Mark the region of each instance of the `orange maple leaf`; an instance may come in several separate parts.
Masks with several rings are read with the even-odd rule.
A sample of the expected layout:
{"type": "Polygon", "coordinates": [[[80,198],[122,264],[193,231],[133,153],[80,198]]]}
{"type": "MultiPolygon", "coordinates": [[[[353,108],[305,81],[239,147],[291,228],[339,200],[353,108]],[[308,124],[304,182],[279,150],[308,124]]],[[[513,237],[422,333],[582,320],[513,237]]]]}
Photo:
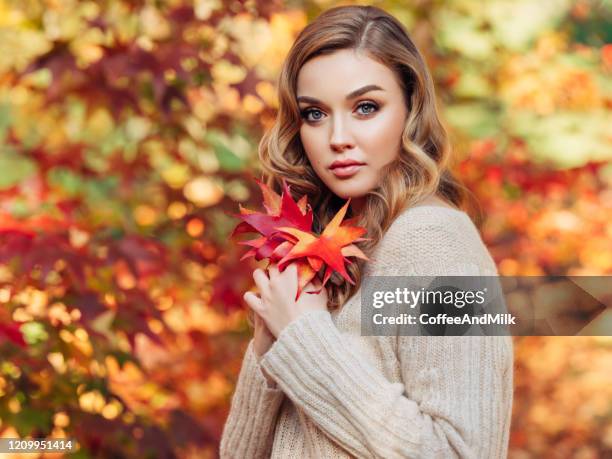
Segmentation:
{"type": "Polygon", "coordinates": [[[257,233],[260,237],[238,243],[252,248],[240,260],[253,256],[258,260],[267,259],[269,264],[278,263],[278,269],[283,272],[290,260],[297,266],[298,282],[296,301],[307,284],[313,280],[324,266],[325,268],[321,289],[313,293],[318,293],[323,288],[333,272],[337,272],[350,282],[355,284],[346,271],[344,262],[352,263],[347,257],[368,258],[352,243],[366,239],[360,237],[366,232],[364,228],[352,226],[357,223],[357,218],[343,220],[349,205],[350,199],[333,218],[319,237],[312,233],[313,212],[308,204],[306,194],[296,203],[291,196],[289,187],[283,179],[283,194],[279,195],[263,183],[257,180],[262,193],[265,213],[250,210],[239,206],[240,214],[233,216],[238,217],[243,221],[232,231],[231,237],[244,233],[257,233]]]}
{"type": "MultiPolygon", "coordinates": [[[[290,251],[278,262],[279,269],[283,270],[287,263],[292,260],[306,258],[306,261],[301,260],[298,269],[302,269],[304,274],[311,279],[325,263],[326,270],[322,284],[323,288],[333,272],[337,272],[354,286],[354,282],[348,274],[345,267],[345,261],[351,262],[345,257],[352,256],[367,260],[365,254],[352,243],[368,239],[360,237],[366,232],[365,228],[343,225],[341,224],[350,203],[350,198],[328,224],[319,237],[296,228],[288,227],[279,227],[278,230],[291,236],[297,240],[290,251]]],[[[298,285],[298,296],[304,286],[298,285]]]]}
{"type": "Polygon", "coordinates": [[[251,240],[238,242],[239,244],[253,247],[240,259],[243,260],[249,257],[255,257],[258,261],[268,257],[271,261],[278,261],[287,251],[286,238],[280,236],[277,227],[289,225],[307,231],[312,228],[313,212],[307,205],[307,196],[305,195],[296,203],[290,193],[290,188],[283,179],[283,192],[281,197],[265,184],[257,180],[261,190],[266,213],[261,213],[244,208],[239,205],[240,214],[234,216],[243,220],[233,231],[229,237],[233,237],[239,234],[252,232],[259,233],[261,237],[251,240]]]}

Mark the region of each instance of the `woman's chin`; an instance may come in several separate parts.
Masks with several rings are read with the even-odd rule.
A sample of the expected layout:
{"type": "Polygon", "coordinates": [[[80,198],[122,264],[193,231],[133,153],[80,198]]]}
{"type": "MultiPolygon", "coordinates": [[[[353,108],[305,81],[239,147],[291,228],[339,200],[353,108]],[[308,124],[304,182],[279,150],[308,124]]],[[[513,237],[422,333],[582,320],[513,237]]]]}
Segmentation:
{"type": "Polygon", "coordinates": [[[345,181],[341,183],[337,182],[329,184],[329,187],[336,195],[345,199],[351,198],[355,198],[364,196],[370,190],[363,182],[359,181],[345,181]]]}
{"type": "Polygon", "coordinates": [[[353,200],[364,197],[367,193],[367,191],[361,190],[355,190],[357,191],[343,189],[339,189],[335,188],[337,189],[332,189],[335,195],[344,200],[351,199],[353,200]]]}

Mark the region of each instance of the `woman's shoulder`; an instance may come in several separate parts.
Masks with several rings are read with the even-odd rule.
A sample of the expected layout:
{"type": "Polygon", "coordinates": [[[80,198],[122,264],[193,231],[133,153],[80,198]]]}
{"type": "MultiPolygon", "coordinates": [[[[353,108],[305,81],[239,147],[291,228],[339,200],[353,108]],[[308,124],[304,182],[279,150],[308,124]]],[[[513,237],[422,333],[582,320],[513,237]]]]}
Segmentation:
{"type": "Polygon", "coordinates": [[[375,264],[403,266],[411,265],[426,276],[425,271],[446,272],[450,275],[456,265],[472,266],[474,274],[497,274],[495,264],[475,225],[467,213],[450,206],[435,204],[424,204],[408,208],[399,214],[387,230],[373,254],[375,264]]]}
{"type": "Polygon", "coordinates": [[[467,222],[473,226],[472,221],[465,211],[449,206],[444,206],[436,204],[422,204],[405,209],[395,219],[389,229],[404,231],[418,230],[425,227],[430,228],[435,227],[452,229],[453,226],[459,229],[467,222]]]}

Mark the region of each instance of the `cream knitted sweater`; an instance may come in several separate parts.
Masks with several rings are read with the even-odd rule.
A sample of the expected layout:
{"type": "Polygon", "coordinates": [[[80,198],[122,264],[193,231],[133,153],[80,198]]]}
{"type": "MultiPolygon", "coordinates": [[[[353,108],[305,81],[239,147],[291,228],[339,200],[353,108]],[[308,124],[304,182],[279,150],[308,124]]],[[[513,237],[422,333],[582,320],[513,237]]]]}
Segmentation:
{"type": "MultiPolygon", "coordinates": [[[[253,349],[253,339],[248,344],[220,444],[221,458],[424,458],[505,458],[507,454],[513,394],[513,348],[511,336],[361,336],[360,290],[338,311],[308,311],[289,324],[266,353],[259,360],[253,349]],[[268,382],[262,371],[262,367],[274,381],[268,382]]],[[[440,206],[418,206],[406,210],[392,223],[366,265],[364,275],[392,276],[497,275],[495,265],[470,218],[464,212],[440,206]]]]}

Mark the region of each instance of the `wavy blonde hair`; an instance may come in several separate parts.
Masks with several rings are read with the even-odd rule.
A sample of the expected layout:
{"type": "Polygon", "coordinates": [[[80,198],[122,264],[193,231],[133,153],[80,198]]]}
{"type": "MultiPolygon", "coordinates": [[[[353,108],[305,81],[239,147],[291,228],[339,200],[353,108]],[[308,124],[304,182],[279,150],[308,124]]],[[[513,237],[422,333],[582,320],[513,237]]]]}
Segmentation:
{"type": "MultiPolygon", "coordinates": [[[[320,232],[345,202],[333,193],[319,178],[310,164],[302,144],[299,133],[302,121],[297,100],[297,77],[302,66],[314,57],[346,49],[362,52],[393,70],[401,84],[408,110],[408,115],[402,135],[402,149],[397,160],[387,166],[380,176],[384,178],[377,188],[367,193],[361,215],[357,216],[358,224],[366,228],[368,240],[356,244],[369,256],[395,218],[404,210],[428,196],[435,194],[461,208],[465,198],[464,189],[449,171],[448,165],[451,149],[447,133],[438,114],[433,80],[422,56],[399,21],[381,9],[370,6],[342,6],[326,10],[301,31],[285,59],[278,80],[279,110],[274,124],[263,136],[259,145],[259,156],[262,167],[262,181],[277,192],[281,191],[283,178],[289,183],[294,200],[306,194],[314,212],[314,230],[320,232]]],[[[326,285],[330,310],[340,307],[360,288],[364,260],[354,259],[346,268],[356,285],[345,282],[335,274],[326,285]]]]}

